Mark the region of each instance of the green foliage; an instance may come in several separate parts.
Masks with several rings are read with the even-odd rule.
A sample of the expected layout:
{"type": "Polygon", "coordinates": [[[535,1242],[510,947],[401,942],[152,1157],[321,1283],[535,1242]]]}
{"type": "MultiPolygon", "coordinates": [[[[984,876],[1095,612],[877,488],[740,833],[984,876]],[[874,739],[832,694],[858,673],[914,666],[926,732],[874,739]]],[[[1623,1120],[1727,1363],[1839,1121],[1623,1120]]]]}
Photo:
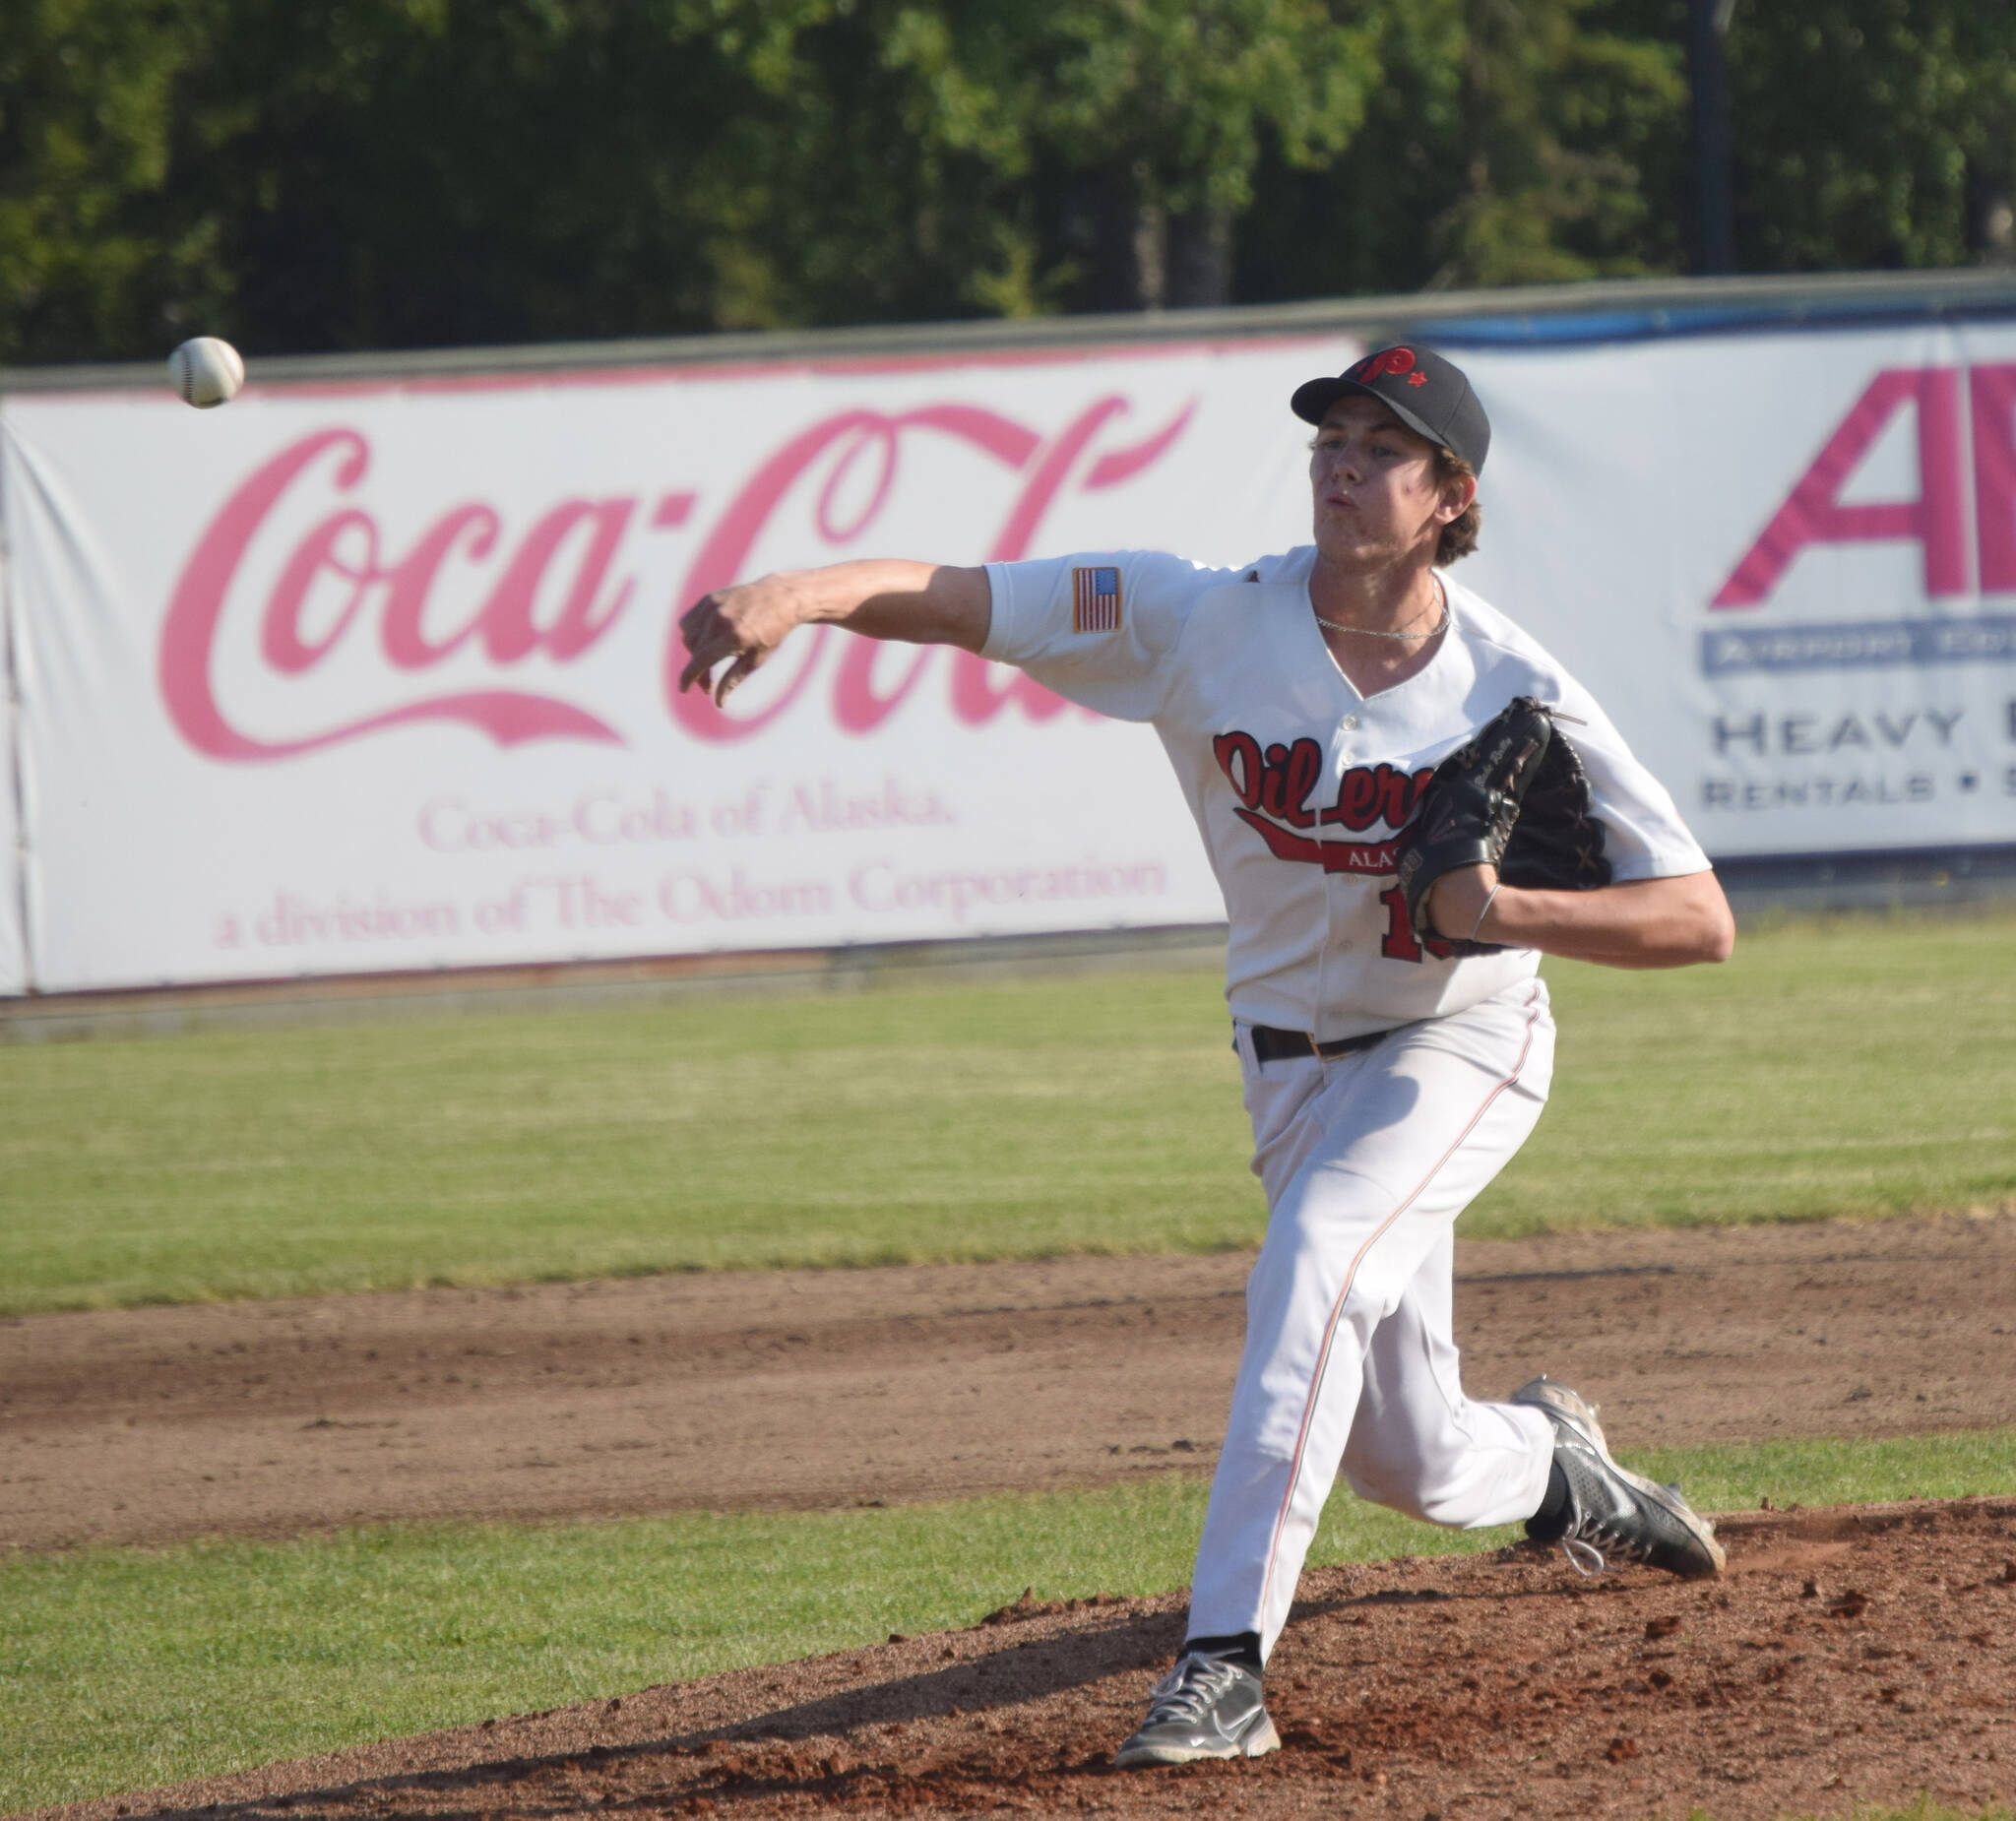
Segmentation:
{"type": "Polygon", "coordinates": [[[1382,73],[1364,129],[1329,177],[1301,177],[1277,167],[1264,174],[1259,204],[1241,229],[1241,293],[1268,297],[1568,281],[1674,270],[1685,264],[1675,198],[1687,101],[1678,33],[1646,30],[1607,0],[1425,0],[1380,12],[1372,51],[1382,73]]]}
{"type": "MultiPolygon", "coordinates": [[[[373,1527],[283,1542],[204,1541],[158,1550],[108,1548],[0,1556],[0,1812],[243,1768],[347,1744],[630,1692],[655,1683],[877,1643],[887,1635],[964,1626],[1031,1587],[1039,1600],[1163,1593],[1185,1584],[1207,1490],[1203,1477],[1172,1475],[1105,1488],[927,1506],[786,1514],[708,1515],[545,1527],[459,1524],[373,1527]]],[[[1731,1445],[1630,1459],[1668,1477],[1681,1476],[1703,1508],[1753,1507],[1764,1492],[1783,1505],[2012,1491],[2012,1433],[2007,1430],[1878,1442],[1731,1445]]],[[[1337,1492],[1328,1502],[1310,1564],[1496,1548],[1515,1532],[1440,1532],[1337,1492]]]]}
{"type": "MultiPolygon", "coordinates": [[[[872,994],[254,1031],[0,1049],[1,1312],[446,1283],[495,1283],[655,1270],[1204,1250],[1257,1243],[1263,1223],[1216,975],[1198,971],[969,986],[915,985],[872,994]]],[[[1965,920],[1844,919],[1745,935],[1728,966],[1652,975],[1550,963],[1560,1038],[1551,1106],[1523,1152],[1463,1220],[1472,1237],[1606,1225],[1724,1223],[2001,1204],[2016,1194],[2016,974],[2007,967],[2010,916],[1965,920]]]]}
{"type": "Polygon", "coordinates": [[[826,15],[824,0],[753,0],[743,7],[677,0],[559,7],[542,0],[303,0],[285,5],[220,0],[232,18],[187,94],[186,181],[216,222],[239,281],[231,325],[252,345],[365,347],[763,324],[779,316],[758,226],[779,216],[779,159],[803,147],[807,122],[793,95],[792,49],[801,31],[826,15]]]}
{"type": "Polygon", "coordinates": [[[1674,262],[1680,249],[1652,218],[1654,202],[1642,188],[1641,169],[1653,142],[1670,133],[1687,95],[1674,45],[1619,33],[1593,0],[1468,0],[1465,67],[1466,179],[1460,196],[1437,220],[1433,238],[1442,263],[1430,282],[1438,284],[1492,285],[1639,274],[1674,262]]]}
{"type": "MultiPolygon", "coordinates": [[[[231,335],[252,351],[397,346],[1275,298],[1670,271],[1684,267],[1688,204],[1685,0],[20,0],[0,40],[0,361],[150,356],[196,328],[231,335]]],[[[1742,1],[1731,32],[1741,258],[1773,271],[1951,264],[2010,246],[2016,176],[2016,12],[1968,0],[1834,0],[1787,9],[1742,1]]]]}
{"type": "Polygon", "coordinates": [[[1968,0],[1821,0],[1796,7],[1739,6],[1728,43],[1738,140],[1738,245],[1747,267],[1796,271],[1826,267],[1920,267],[1963,264],[1979,254],[1991,230],[1984,215],[2016,194],[2016,10],[1968,0]]]}
{"type": "Polygon", "coordinates": [[[1208,262],[1222,266],[1228,222],[1250,205],[1264,143],[1296,167],[1326,167],[1356,130],[1375,72],[1366,26],[1341,23],[1317,0],[1074,0],[1072,4],[898,9],[887,40],[889,62],[916,77],[909,123],[927,154],[972,155],[986,171],[1006,270],[976,274],[965,287],[973,299],[1021,314],[1051,298],[1121,308],[1181,292],[1182,284],[1143,271],[1183,257],[1184,242],[1208,262]],[[1147,253],[1143,242],[1167,232],[1169,244],[1147,253]]]}
{"type": "Polygon", "coordinates": [[[913,70],[922,83],[909,125],[921,138],[977,155],[1005,177],[1025,176],[1043,160],[1071,172],[1119,170],[1147,203],[1176,211],[1247,204],[1261,127],[1271,128],[1292,161],[1321,161],[1347,144],[1361,112],[1367,65],[1364,30],[1337,25],[1311,0],[1075,0],[1068,5],[928,10],[902,6],[892,18],[886,55],[892,67],[913,70]]]}
{"type": "Polygon", "coordinates": [[[30,32],[0,59],[0,191],[21,199],[0,245],[19,281],[0,295],[0,357],[144,354],[195,319],[252,348],[367,347],[947,315],[1055,307],[1078,268],[1055,249],[1087,184],[1112,190],[1130,223],[1142,209],[1229,212],[1246,205],[1263,130],[1300,160],[1327,158],[1347,140],[1361,108],[1361,31],[1333,23],[1319,0],[1090,0],[1062,10],[895,0],[610,0],[568,8],[532,0],[184,0],[168,12],[133,0],[43,0],[30,32]],[[35,275],[82,265],[74,303],[36,305],[35,275]]]}
{"type": "Polygon", "coordinates": [[[209,266],[214,239],[208,223],[161,210],[172,177],[170,151],[178,87],[202,41],[198,0],[16,0],[0,40],[0,360],[91,358],[126,351],[151,350],[171,328],[162,299],[174,298],[193,310],[215,306],[224,293],[209,266]]]}

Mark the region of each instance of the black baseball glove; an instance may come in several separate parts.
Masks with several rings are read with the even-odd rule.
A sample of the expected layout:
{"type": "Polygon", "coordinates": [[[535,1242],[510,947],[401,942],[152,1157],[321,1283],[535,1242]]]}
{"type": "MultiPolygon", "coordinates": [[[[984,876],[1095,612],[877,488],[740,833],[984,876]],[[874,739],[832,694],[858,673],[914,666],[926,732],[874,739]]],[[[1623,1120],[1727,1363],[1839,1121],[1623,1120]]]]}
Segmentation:
{"type": "MultiPolygon", "coordinates": [[[[1589,779],[1571,743],[1555,729],[1552,711],[1529,696],[1515,699],[1438,767],[1422,792],[1418,812],[1396,843],[1396,871],[1415,931],[1423,938],[1437,933],[1427,914],[1426,901],[1435,882],[1453,869],[1481,864],[1495,865],[1501,883],[1529,889],[1587,890],[1611,882],[1603,823],[1594,816],[1589,779]]],[[[1498,951],[1499,945],[1442,937],[1458,956],[1498,951]]]]}

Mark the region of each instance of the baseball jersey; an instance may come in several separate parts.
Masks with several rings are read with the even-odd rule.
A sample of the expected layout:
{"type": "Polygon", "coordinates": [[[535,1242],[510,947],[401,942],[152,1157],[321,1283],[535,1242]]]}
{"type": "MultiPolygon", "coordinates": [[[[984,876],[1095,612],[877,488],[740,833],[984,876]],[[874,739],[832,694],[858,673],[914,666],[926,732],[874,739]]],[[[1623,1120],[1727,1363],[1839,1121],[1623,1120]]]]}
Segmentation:
{"type": "Polygon", "coordinates": [[[1701,872],[1709,864],[1666,790],[1637,760],[1591,696],[1536,642],[1479,597],[1444,574],[1452,625],[1425,668],[1398,685],[1362,697],[1333,660],[1312,616],[1308,585],[1316,550],[1309,545],[1233,570],[1210,570],[1162,552],[1112,552],[988,565],[993,613],[984,656],[1016,665],[1067,698],[1113,718],[1153,722],[1170,758],[1224,896],[1229,924],[1227,998],[1234,1018],[1340,1038],[1464,1009],[1536,973],[1539,954],[1514,949],[1459,959],[1413,930],[1393,873],[1393,846],[1433,767],[1515,696],[1530,695],[1580,722],[1564,729],[1584,761],[1617,882],[1701,872]]]}

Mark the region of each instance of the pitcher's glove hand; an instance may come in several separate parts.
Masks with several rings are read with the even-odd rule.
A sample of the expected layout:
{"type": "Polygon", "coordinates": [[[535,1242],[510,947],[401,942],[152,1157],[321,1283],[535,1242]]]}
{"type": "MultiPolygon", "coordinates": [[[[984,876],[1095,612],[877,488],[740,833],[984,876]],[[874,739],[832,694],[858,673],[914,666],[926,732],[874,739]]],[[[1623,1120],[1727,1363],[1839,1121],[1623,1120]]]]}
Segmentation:
{"type": "MultiPolygon", "coordinates": [[[[1435,882],[1451,871],[1480,864],[1495,866],[1501,883],[1525,889],[1586,890],[1608,884],[1612,873],[1605,852],[1605,828],[1592,812],[1592,792],[1581,759],[1567,739],[1555,729],[1551,711],[1531,697],[1519,697],[1439,765],[1422,793],[1418,812],[1396,844],[1396,873],[1417,935],[1439,935],[1428,916],[1427,900],[1435,882]]],[[[1456,956],[1498,952],[1500,945],[1441,937],[1456,956]]]]}

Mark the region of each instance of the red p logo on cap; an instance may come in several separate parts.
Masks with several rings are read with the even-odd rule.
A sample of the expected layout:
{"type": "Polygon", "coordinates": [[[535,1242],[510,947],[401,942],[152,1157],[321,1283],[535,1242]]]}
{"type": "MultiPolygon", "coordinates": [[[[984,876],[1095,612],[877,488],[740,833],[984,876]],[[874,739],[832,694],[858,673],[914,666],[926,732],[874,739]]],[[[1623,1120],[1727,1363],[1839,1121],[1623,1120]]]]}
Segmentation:
{"type": "Polygon", "coordinates": [[[1350,370],[1350,377],[1362,383],[1387,374],[1399,375],[1409,372],[1418,364],[1413,350],[1404,346],[1396,346],[1363,358],[1350,370]]]}

